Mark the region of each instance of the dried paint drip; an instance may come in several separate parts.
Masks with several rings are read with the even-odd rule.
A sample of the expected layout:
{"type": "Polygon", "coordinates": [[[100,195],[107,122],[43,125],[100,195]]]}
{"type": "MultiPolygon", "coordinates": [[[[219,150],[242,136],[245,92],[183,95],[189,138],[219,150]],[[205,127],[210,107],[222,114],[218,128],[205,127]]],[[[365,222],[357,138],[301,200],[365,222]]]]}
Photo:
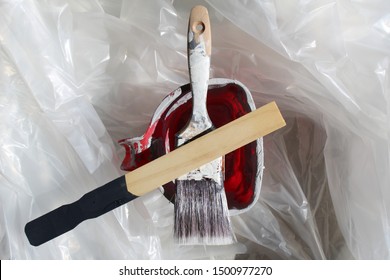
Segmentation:
{"type": "Polygon", "coordinates": [[[219,245],[233,244],[236,240],[232,230],[230,220],[226,215],[228,210],[226,197],[222,186],[218,184],[213,180],[176,180],[176,190],[175,211],[180,213],[179,219],[175,219],[175,239],[178,244],[195,245],[201,244],[210,245],[221,244],[219,245]],[[182,217],[191,217],[191,222],[187,219],[182,217]],[[211,210],[207,208],[213,206],[211,210]]]}

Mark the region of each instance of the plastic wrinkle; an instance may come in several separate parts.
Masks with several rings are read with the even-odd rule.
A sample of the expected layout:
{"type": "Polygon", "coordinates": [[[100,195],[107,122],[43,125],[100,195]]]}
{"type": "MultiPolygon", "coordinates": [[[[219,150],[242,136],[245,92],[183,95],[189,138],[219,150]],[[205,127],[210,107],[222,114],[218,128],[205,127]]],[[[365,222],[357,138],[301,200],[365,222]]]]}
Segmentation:
{"type": "Polygon", "coordinates": [[[188,83],[187,42],[188,16],[193,3],[189,1],[152,1],[64,0],[40,2],[4,0],[0,5],[0,259],[346,259],[390,259],[390,129],[389,66],[390,2],[385,0],[337,1],[332,0],[282,1],[198,1],[208,7],[212,28],[213,48],[210,77],[237,80],[248,88],[257,107],[275,99],[287,121],[286,127],[264,138],[264,170],[260,192],[251,208],[231,217],[237,243],[225,246],[179,246],[173,242],[173,206],[164,196],[162,188],[95,219],[84,222],[73,230],[37,248],[30,246],[22,230],[27,222],[63,204],[73,202],[89,191],[123,174],[120,166],[126,152],[116,141],[142,135],[163,98],[181,86],[188,83]]]}

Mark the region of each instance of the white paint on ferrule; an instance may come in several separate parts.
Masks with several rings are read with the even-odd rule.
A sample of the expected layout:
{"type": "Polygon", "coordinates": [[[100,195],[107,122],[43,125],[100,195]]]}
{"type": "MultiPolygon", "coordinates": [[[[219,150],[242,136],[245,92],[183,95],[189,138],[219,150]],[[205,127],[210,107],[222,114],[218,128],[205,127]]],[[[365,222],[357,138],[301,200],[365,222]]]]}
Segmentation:
{"type": "Polygon", "coordinates": [[[202,166],[184,175],[180,176],[177,180],[196,180],[198,181],[206,179],[211,179],[215,181],[218,185],[222,186],[222,157],[221,157],[202,166]]]}

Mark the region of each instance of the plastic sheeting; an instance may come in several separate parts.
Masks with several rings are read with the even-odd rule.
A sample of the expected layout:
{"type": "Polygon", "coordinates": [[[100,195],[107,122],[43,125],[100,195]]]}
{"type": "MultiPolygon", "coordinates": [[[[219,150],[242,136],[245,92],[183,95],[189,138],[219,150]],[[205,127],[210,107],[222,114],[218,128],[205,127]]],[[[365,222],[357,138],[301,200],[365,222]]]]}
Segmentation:
{"type": "Polygon", "coordinates": [[[305,1],[157,1],[64,1],[9,1],[0,2],[0,258],[5,259],[195,259],[205,258],[274,259],[390,259],[390,175],[389,160],[390,96],[389,87],[390,2],[386,1],[309,0],[305,1]],[[119,167],[125,151],[115,141],[124,138],[142,135],[155,109],[164,96],[179,86],[188,82],[186,47],[187,22],[190,9],[194,4],[204,4],[209,10],[212,25],[213,47],[211,76],[239,80],[249,88],[257,106],[276,99],[289,125],[264,139],[265,169],[260,198],[250,210],[231,219],[239,242],[231,246],[183,247],[174,244],[172,239],[173,207],[158,190],[94,220],[86,221],[70,232],[39,247],[30,246],[22,230],[26,222],[61,205],[76,200],[83,194],[122,174],[119,167]]]}

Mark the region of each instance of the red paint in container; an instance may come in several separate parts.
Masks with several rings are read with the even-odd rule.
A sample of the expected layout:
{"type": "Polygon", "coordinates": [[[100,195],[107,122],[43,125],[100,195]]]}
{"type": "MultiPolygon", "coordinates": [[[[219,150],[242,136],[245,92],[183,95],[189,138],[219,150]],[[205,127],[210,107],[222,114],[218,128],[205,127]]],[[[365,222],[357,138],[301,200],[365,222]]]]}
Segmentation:
{"type": "MultiPolygon", "coordinates": [[[[176,134],[187,124],[192,112],[192,97],[189,83],[174,91],[165,98],[157,109],[144,135],[140,137],[123,139],[118,142],[126,149],[126,154],[121,166],[122,170],[131,171],[170,151],[175,149],[176,134]]],[[[248,209],[257,199],[260,190],[263,168],[263,158],[262,139],[257,140],[230,153],[225,156],[224,185],[230,212],[236,214],[248,209]]],[[[226,79],[210,79],[207,97],[207,109],[212,122],[217,128],[254,110],[255,108],[250,92],[239,82],[226,79]]],[[[173,181],[163,186],[165,198],[173,202],[175,193],[175,185],[173,181]]]]}

